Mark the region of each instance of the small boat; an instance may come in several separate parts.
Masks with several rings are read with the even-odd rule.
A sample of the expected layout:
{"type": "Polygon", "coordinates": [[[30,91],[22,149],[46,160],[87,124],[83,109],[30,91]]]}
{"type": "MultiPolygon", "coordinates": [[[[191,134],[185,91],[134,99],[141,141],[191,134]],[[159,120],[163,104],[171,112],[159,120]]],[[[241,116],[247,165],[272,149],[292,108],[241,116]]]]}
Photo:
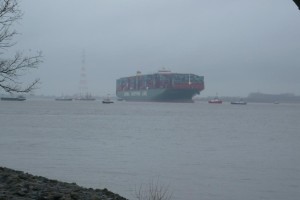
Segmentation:
{"type": "Polygon", "coordinates": [[[104,104],[109,104],[114,103],[112,100],[108,99],[103,99],[102,102],[104,104]]]}
{"type": "Polygon", "coordinates": [[[27,99],[25,97],[20,95],[21,96],[13,97],[1,97],[1,100],[4,101],[24,101],[27,99]]]}
{"type": "Polygon", "coordinates": [[[107,97],[102,100],[102,103],[105,104],[109,104],[114,103],[110,98],[108,95],[107,97]]]}
{"type": "Polygon", "coordinates": [[[208,101],[208,103],[217,104],[222,104],[222,100],[217,97],[215,97],[215,98],[208,101]]]}
{"type": "Polygon", "coordinates": [[[76,98],[75,99],[75,100],[86,101],[93,101],[97,99],[95,98],[90,94],[86,94],[85,96],[80,96],[76,98]]]}
{"type": "Polygon", "coordinates": [[[241,99],[242,100],[236,101],[232,101],[231,104],[236,105],[245,105],[248,103],[246,102],[241,99]]]}
{"type": "Polygon", "coordinates": [[[65,97],[59,97],[61,98],[57,98],[54,100],[59,101],[71,101],[74,99],[65,97]]]}

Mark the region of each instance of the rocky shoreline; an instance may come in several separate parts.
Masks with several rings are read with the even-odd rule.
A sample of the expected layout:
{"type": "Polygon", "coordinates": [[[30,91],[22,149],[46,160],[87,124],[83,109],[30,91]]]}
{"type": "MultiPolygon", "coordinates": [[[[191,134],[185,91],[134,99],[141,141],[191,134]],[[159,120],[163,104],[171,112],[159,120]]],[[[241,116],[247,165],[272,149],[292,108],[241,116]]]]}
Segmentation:
{"type": "Polygon", "coordinates": [[[32,200],[30,199],[39,200],[125,200],[127,199],[111,192],[106,189],[96,189],[80,187],[75,183],[68,183],[55,180],[48,179],[44,177],[37,176],[3,167],[0,167],[0,200],[7,200],[11,199],[16,200],[32,200]]]}

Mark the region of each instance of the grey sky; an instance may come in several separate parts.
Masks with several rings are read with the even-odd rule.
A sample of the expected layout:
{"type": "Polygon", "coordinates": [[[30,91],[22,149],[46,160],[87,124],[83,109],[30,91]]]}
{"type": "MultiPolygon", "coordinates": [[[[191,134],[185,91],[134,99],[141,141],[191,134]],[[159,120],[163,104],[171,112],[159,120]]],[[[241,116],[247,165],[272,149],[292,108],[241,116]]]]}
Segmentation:
{"type": "Polygon", "coordinates": [[[17,38],[18,43],[14,48],[26,51],[42,50],[44,57],[44,62],[39,69],[25,78],[32,78],[37,77],[41,78],[42,84],[35,94],[56,95],[67,94],[72,95],[79,92],[80,72],[82,56],[82,51],[85,50],[88,87],[90,92],[95,95],[115,94],[115,80],[120,77],[134,75],[138,69],[143,73],[152,73],[164,67],[174,72],[191,73],[205,76],[205,89],[201,95],[206,96],[218,94],[222,96],[245,96],[250,92],[281,93],[290,92],[300,95],[300,13],[292,0],[156,0],[27,0],[22,0],[20,7],[24,13],[23,18],[16,27],[17,31],[21,33],[17,38]]]}

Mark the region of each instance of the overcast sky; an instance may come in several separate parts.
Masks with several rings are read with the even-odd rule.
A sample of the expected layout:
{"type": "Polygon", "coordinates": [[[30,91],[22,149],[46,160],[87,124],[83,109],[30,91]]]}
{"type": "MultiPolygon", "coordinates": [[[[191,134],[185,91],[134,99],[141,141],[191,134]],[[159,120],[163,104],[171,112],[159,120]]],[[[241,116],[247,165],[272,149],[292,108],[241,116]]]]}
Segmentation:
{"type": "Polygon", "coordinates": [[[24,12],[24,16],[15,27],[20,34],[16,39],[18,43],[14,48],[27,52],[34,52],[39,50],[43,51],[44,61],[40,68],[27,75],[26,79],[38,77],[42,83],[35,94],[54,95],[71,95],[79,93],[83,50],[85,51],[85,61],[88,89],[94,95],[115,94],[115,82],[117,78],[133,75],[138,70],[145,74],[156,72],[163,67],[174,72],[196,74],[205,76],[205,89],[200,95],[209,96],[217,94],[221,96],[246,96],[251,92],[259,92],[279,94],[288,92],[300,95],[300,12],[292,0],[159,0],[22,0],[19,8],[24,12]]]}

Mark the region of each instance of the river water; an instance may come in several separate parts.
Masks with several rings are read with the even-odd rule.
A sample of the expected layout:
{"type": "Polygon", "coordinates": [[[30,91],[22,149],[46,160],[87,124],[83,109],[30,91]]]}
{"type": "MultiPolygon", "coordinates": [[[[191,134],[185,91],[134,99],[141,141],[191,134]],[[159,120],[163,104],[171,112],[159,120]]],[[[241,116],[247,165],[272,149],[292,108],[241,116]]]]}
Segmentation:
{"type": "Polygon", "coordinates": [[[205,102],[185,103],[150,103],[116,102],[112,104],[103,104],[99,101],[89,102],[76,101],[68,102],[63,102],[51,100],[29,100],[22,102],[10,102],[0,101],[0,165],[53,179],[69,182],[74,182],[82,186],[102,189],[106,188],[127,198],[134,199],[135,193],[141,185],[145,188],[152,182],[168,190],[172,195],[172,199],[185,200],[197,200],[201,199],[210,200],[298,200],[300,196],[300,105],[294,104],[265,104],[231,105],[225,102],[221,105],[212,105],[205,102]]]}

